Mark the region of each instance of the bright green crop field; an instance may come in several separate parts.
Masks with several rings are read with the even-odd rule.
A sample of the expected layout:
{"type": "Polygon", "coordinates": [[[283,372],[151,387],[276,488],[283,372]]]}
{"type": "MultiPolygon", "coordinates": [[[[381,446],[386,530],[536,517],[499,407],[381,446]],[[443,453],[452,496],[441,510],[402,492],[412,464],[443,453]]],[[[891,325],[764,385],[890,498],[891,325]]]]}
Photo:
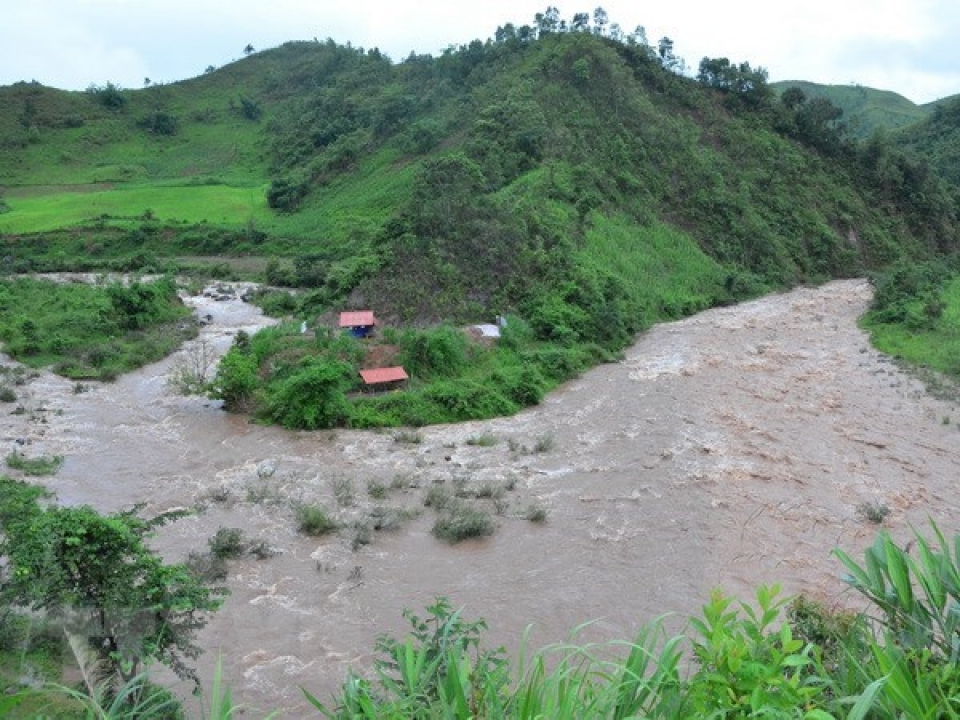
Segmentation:
{"type": "Polygon", "coordinates": [[[0,216],[0,233],[33,233],[87,224],[105,217],[127,219],[155,218],[162,221],[205,222],[222,226],[241,226],[252,220],[259,222],[269,221],[271,217],[262,186],[196,185],[153,184],[113,187],[108,184],[91,184],[78,186],[36,186],[11,189],[5,197],[11,211],[0,216]]]}

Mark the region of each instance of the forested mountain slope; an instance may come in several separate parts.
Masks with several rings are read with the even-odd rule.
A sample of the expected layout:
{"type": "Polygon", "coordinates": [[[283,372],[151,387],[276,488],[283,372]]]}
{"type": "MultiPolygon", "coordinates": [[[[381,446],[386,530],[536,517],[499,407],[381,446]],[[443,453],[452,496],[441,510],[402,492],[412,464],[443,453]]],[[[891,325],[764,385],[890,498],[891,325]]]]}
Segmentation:
{"type": "Polygon", "coordinates": [[[930,114],[924,121],[903,129],[896,137],[898,144],[909,152],[928,161],[933,168],[956,187],[960,187],[960,96],[953,96],[934,105],[930,114]]]}

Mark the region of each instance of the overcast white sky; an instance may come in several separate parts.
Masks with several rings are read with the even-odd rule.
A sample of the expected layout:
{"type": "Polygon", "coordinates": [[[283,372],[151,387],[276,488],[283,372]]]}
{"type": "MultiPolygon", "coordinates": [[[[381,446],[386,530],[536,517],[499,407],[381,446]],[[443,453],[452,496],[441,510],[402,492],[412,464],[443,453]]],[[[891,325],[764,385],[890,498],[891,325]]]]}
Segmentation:
{"type": "Polygon", "coordinates": [[[578,4],[532,0],[257,0],[0,0],[0,85],[32,80],[63,89],[81,89],[110,81],[127,88],[143,87],[145,77],[154,82],[171,82],[199,75],[210,65],[219,66],[241,57],[247,43],[260,50],[291,40],[327,39],[367,48],[378,47],[396,61],[413,52],[435,54],[450,46],[491,37],[499,24],[532,24],[533,16],[553,3],[565,19],[600,5],[627,32],[642,24],[652,44],[665,35],[673,39],[675,52],[695,69],[704,55],[766,67],[772,81],[794,79],[837,84],[858,84],[897,92],[919,104],[960,92],[960,0],[587,0],[578,4]]]}

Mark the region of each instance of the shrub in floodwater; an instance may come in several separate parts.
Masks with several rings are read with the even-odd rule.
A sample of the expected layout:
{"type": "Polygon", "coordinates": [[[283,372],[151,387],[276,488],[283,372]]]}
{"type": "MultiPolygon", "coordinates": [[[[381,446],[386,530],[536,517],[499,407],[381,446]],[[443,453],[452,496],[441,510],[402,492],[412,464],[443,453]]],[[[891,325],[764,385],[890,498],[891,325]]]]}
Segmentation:
{"type": "Polygon", "coordinates": [[[14,390],[6,385],[2,385],[0,388],[0,402],[11,403],[17,401],[17,396],[14,390]]]}
{"type": "Polygon", "coordinates": [[[479,499],[488,499],[497,500],[503,497],[506,491],[503,486],[493,482],[484,482],[474,491],[475,497],[479,499]]]}
{"type": "Polygon", "coordinates": [[[225,558],[216,556],[210,552],[203,552],[192,551],[188,554],[185,564],[194,575],[202,580],[209,582],[219,582],[225,580],[228,575],[228,566],[225,558]]]}
{"type": "Polygon", "coordinates": [[[351,550],[356,551],[361,547],[372,543],[374,534],[374,529],[370,522],[360,522],[353,525],[354,534],[351,543],[351,550]]]}
{"type": "Polygon", "coordinates": [[[456,543],[471,538],[490,536],[495,530],[495,522],[490,515],[466,503],[458,502],[450,502],[444,508],[436,520],[432,529],[433,535],[439,539],[445,540],[451,543],[456,543]]]}
{"type": "Polygon", "coordinates": [[[382,482],[375,479],[367,481],[367,492],[370,497],[374,499],[384,499],[387,494],[387,486],[382,482]]]}
{"type": "Polygon", "coordinates": [[[483,447],[490,447],[495,445],[498,441],[495,435],[489,433],[485,433],[480,435],[470,437],[465,441],[467,445],[483,447]]]}
{"type": "Polygon", "coordinates": [[[355,497],[352,480],[344,476],[338,476],[332,479],[332,489],[337,502],[341,507],[345,507],[353,505],[355,497]]]}
{"type": "Polygon", "coordinates": [[[278,554],[279,551],[273,547],[264,539],[258,539],[250,543],[247,551],[251,555],[260,560],[267,559],[278,554]]]}
{"type": "Polygon", "coordinates": [[[548,452],[554,448],[556,443],[555,438],[552,434],[545,434],[538,437],[533,447],[533,453],[541,453],[548,452]]]}
{"type": "Polygon", "coordinates": [[[862,518],[874,524],[881,524],[891,512],[890,508],[884,503],[878,500],[872,500],[860,504],[857,508],[857,514],[862,518]]]}
{"type": "Polygon", "coordinates": [[[376,506],[370,512],[370,519],[373,529],[377,531],[389,531],[398,529],[404,522],[418,515],[420,511],[384,506],[376,506]]]}
{"type": "Polygon", "coordinates": [[[547,510],[543,506],[532,504],[527,509],[525,515],[526,519],[532,522],[539,523],[544,523],[547,518],[547,510]]]}
{"type": "Polygon", "coordinates": [[[238,528],[219,528],[214,536],[207,541],[212,555],[220,559],[235,558],[243,554],[246,548],[246,544],[243,531],[238,528]]]}
{"type": "Polygon", "coordinates": [[[303,504],[296,507],[296,516],[299,530],[307,535],[318,536],[331,532],[337,528],[337,523],[329,515],[324,507],[318,504],[303,504]]]}
{"type": "Polygon", "coordinates": [[[45,476],[54,474],[61,468],[63,461],[63,456],[44,456],[33,458],[28,458],[16,451],[6,456],[6,463],[8,467],[22,471],[24,474],[32,476],[45,476]]]}
{"type": "Polygon", "coordinates": [[[423,504],[426,507],[432,507],[437,510],[441,510],[447,506],[453,498],[451,494],[444,486],[434,484],[430,487],[424,495],[423,504]]]}
{"type": "Polygon", "coordinates": [[[415,431],[401,431],[394,434],[393,438],[395,443],[408,444],[418,444],[422,443],[423,438],[421,434],[415,431]]]}
{"type": "Polygon", "coordinates": [[[246,500],[254,504],[273,503],[278,503],[282,501],[283,497],[279,487],[276,483],[259,479],[247,485],[246,492],[246,500]]]}

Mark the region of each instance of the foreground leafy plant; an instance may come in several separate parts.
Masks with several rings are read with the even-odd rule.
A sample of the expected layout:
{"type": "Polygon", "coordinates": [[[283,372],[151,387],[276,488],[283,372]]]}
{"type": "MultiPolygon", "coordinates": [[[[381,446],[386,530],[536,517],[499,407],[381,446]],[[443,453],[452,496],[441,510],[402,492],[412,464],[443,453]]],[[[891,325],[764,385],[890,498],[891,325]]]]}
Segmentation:
{"type": "Polygon", "coordinates": [[[951,543],[935,523],[931,521],[932,541],[914,530],[913,542],[917,548],[917,558],[895,543],[887,532],[881,532],[865,554],[865,563],[860,565],[841,549],[834,552],[849,572],[848,583],[867,598],[880,613],[878,640],[870,644],[870,655],[858,663],[863,674],[882,678],[878,704],[889,717],[914,717],[919,718],[960,717],[960,545],[960,535],[955,535],[951,543]]]}
{"type": "Polygon", "coordinates": [[[696,716],[750,717],[762,712],[769,717],[795,709],[816,707],[826,685],[824,680],[806,671],[813,665],[812,646],[794,637],[789,623],[780,623],[782,610],[787,603],[778,586],[763,586],[757,592],[757,610],[741,602],[742,615],[732,608],[732,600],[716,592],[703,610],[703,618],[692,618],[691,624],[697,636],[692,649],[700,667],[690,682],[689,700],[696,716]]]}
{"type": "Polygon", "coordinates": [[[914,539],[919,557],[914,558],[904,549],[895,544],[887,532],[881,532],[865,554],[865,563],[862,567],[846,553],[839,549],[834,552],[849,572],[848,582],[871,601],[883,613],[882,622],[898,644],[910,650],[932,650],[944,660],[956,664],[960,658],[960,535],[954,537],[952,545],[936,525],[931,523],[935,543],[915,532],[914,539]]]}

